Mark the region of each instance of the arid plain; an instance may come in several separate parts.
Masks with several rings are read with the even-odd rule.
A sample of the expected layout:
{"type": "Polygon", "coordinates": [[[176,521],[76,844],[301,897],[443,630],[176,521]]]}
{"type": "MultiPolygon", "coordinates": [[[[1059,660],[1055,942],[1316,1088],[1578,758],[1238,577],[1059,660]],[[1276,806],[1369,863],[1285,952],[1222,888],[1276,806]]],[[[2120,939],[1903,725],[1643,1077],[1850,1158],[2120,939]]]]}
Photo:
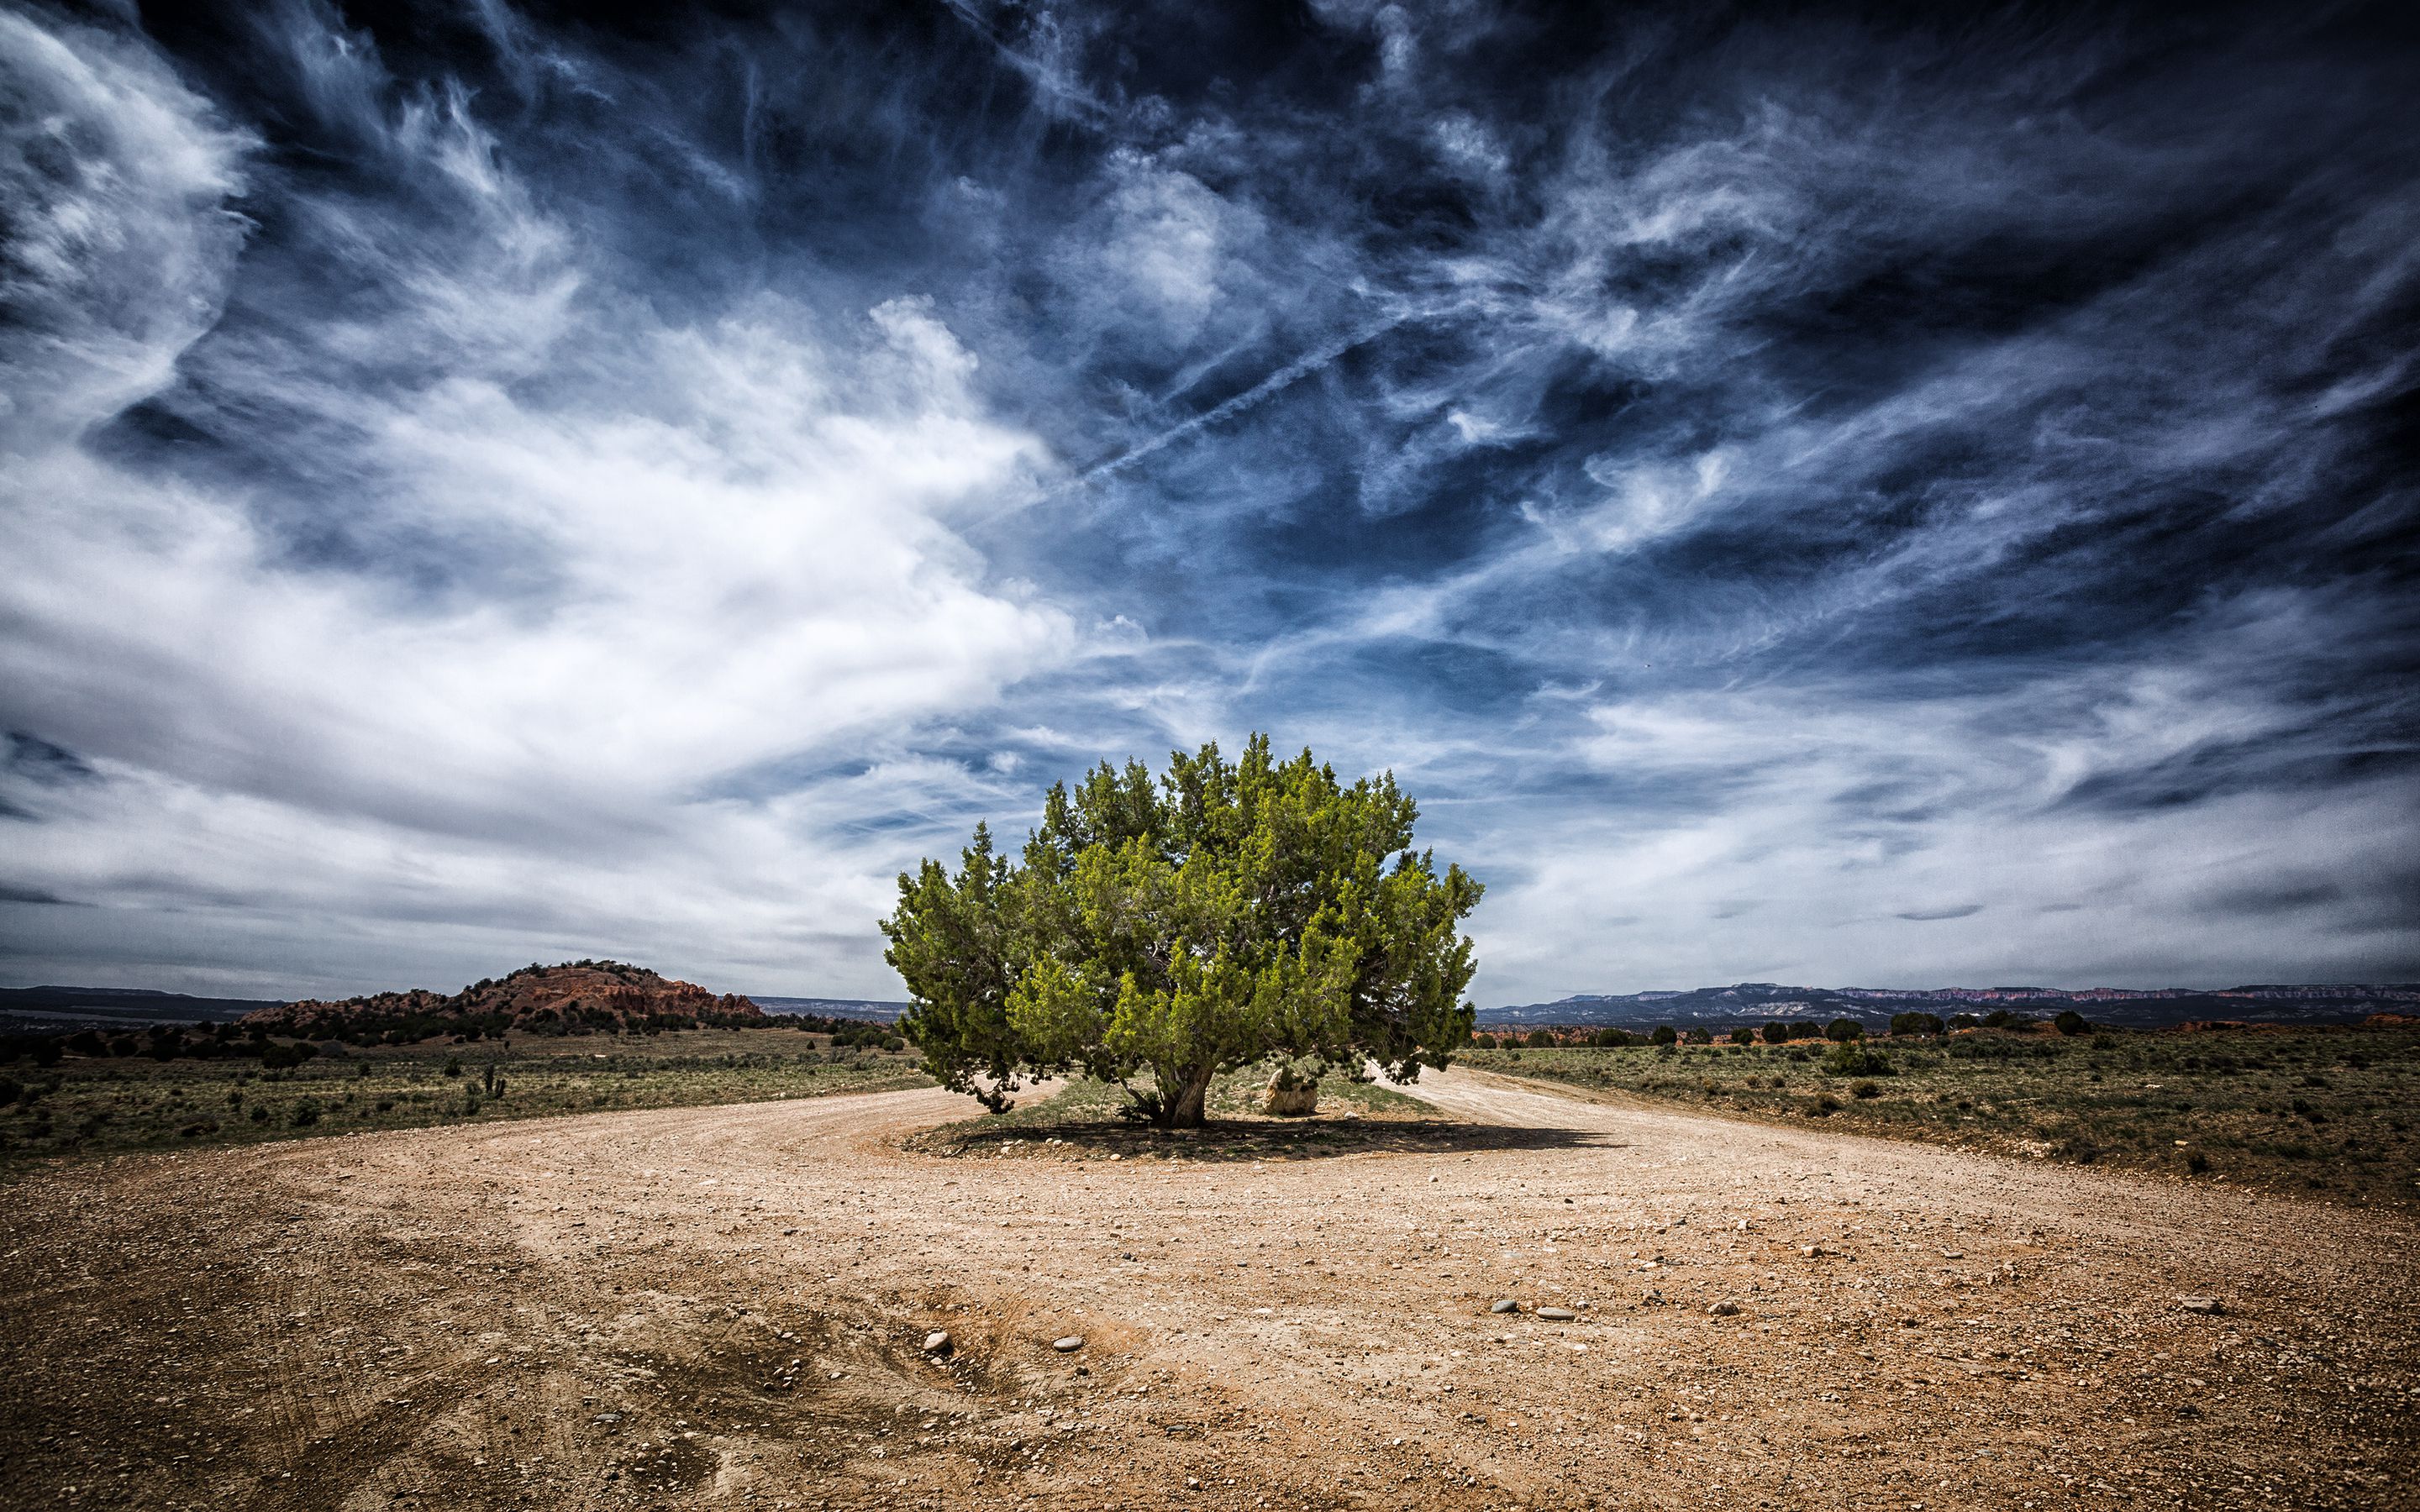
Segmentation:
{"type": "Polygon", "coordinates": [[[2415,1227],[2410,1216],[1587,1098],[1457,1069],[1412,1088],[1449,1120],[1261,1161],[1192,1159],[1218,1135],[1125,1140],[1122,1159],[1038,1132],[999,1153],[938,1154],[910,1136],[971,1111],[966,1099],[921,1089],[402,1131],[109,1160],[39,1172],[8,1190],[0,1228],[0,1501],[10,1506],[342,1508],[925,1506],[2006,1508],[2420,1506],[2415,1227]]]}

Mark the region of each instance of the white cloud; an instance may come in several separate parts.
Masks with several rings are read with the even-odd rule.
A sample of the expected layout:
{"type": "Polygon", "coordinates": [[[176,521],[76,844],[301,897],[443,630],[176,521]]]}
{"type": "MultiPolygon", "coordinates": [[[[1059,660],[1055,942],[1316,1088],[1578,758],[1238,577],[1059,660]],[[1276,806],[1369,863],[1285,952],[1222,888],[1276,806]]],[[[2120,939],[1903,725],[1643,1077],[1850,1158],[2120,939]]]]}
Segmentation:
{"type": "MultiPolygon", "coordinates": [[[[1074,621],[1031,593],[994,585],[951,519],[1030,496],[1049,460],[1033,438],[991,418],[970,386],[977,363],[923,299],[892,299],[839,331],[772,297],[698,323],[666,324],[597,278],[458,108],[394,117],[387,146],[461,208],[456,237],[404,239],[375,206],[306,201],[294,208],[380,297],[314,332],[248,336],[192,354],[223,404],[268,401],[303,424],[271,442],[358,489],[310,501],[344,528],[435,539],[458,555],[508,542],[518,592],[473,562],[464,588],[431,594],[366,562],[299,554],[247,491],[147,472],[77,445],[80,429],[163,381],[222,297],[235,250],[222,201],[241,181],[243,147],[164,76],[85,38],[0,17],[11,69],[97,143],[84,178],[36,203],[60,255],[11,270],[70,321],[110,319],[9,350],[11,393],[50,395],[47,424],[9,467],[0,527],[1,707],[93,761],[105,784],[38,795],[45,822],[16,828],[12,877],[106,909],[46,909],[44,930],[176,933],[161,911],[201,907],[287,939],[365,935],[364,959],[442,986],[436,961],[467,972],[506,935],[635,949],[731,980],[884,991],[871,931],[892,857],[857,825],[882,785],[859,779],[845,809],[802,791],[773,798],[716,796],[763,763],[829,762],[892,748],[917,720],[988,702],[1008,684],[1075,652],[1074,621]],[[379,386],[341,381],[347,363],[402,357],[414,377],[379,386]]],[[[12,218],[27,205],[23,176],[10,182],[12,218]]]]}
{"type": "Polygon", "coordinates": [[[1227,203],[1190,174],[1160,164],[1140,154],[1124,151],[1114,154],[1109,170],[1114,186],[1106,203],[1106,238],[1099,245],[1096,263],[1126,302],[1158,323],[1168,342],[1181,347],[1196,339],[1221,301],[1233,293],[1225,286],[1233,243],[1257,236],[1257,224],[1248,212],[1227,203]]]}

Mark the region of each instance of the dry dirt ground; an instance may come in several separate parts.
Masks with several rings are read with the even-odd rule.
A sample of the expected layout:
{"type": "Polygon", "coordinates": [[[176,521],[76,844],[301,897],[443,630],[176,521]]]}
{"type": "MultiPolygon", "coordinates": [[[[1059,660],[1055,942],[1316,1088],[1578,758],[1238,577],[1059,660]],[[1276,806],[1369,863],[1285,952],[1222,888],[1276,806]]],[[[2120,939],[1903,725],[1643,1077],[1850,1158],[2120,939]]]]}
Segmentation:
{"type": "Polygon", "coordinates": [[[908,1153],[904,1136],[972,1108],[935,1089],[410,1131],[110,1161],[38,1175],[0,1196],[0,1505],[221,1508],[823,1507],[893,1506],[2023,1508],[2420,1506],[2411,1219],[1582,1099],[1456,1071],[1416,1089],[1458,1120],[1406,1147],[1252,1164],[1099,1158],[1037,1140],[988,1158],[908,1153]],[[2180,1295],[2216,1296],[2222,1314],[2184,1311],[2180,1295]]]}

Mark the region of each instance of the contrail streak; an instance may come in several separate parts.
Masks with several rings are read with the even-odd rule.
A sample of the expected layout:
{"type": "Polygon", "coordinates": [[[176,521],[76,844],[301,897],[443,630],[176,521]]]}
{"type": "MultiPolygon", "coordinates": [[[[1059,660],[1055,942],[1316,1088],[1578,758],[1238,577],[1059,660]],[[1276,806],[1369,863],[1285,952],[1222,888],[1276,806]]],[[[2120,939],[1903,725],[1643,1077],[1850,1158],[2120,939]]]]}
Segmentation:
{"type": "Polygon", "coordinates": [[[1279,369],[1250,388],[1141,442],[1127,451],[1082,472],[1076,481],[1080,486],[1114,473],[1204,428],[1252,407],[1297,380],[1332,363],[1345,353],[1396,327],[1406,317],[1396,316],[1315,349],[1279,369]]]}

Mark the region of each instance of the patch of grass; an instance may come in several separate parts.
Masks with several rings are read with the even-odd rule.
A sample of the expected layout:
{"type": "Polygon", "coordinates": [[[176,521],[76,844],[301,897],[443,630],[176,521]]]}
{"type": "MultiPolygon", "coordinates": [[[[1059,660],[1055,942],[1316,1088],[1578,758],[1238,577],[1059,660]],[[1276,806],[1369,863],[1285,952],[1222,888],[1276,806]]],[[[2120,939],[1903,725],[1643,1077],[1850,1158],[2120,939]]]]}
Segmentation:
{"type": "Polygon", "coordinates": [[[69,1056],[51,1068],[11,1067],[18,1093],[0,1108],[0,1180],[42,1162],[151,1149],[196,1148],[450,1123],[473,1123],[593,1111],[725,1103],[931,1085],[916,1069],[916,1055],[831,1046],[827,1037],[785,1029],[715,1029],[656,1036],[513,1037],[505,1041],[355,1049],[266,1072],[251,1059],[155,1060],[146,1057],[69,1056]]]}
{"type": "Polygon", "coordinates": [[[1811,1056],[1799,1047],[1733,1046],[1528,1049],[1516,1059],[1503,1052],[1471,1051],[1457,1058],[1475,1068],[1769,1119],[1826,1119],[1833,1127],[2043,1158],[2289,1191],[2347,1202],[2420,1208],[2420,1149],[2412,1128],[2420,1102],[2420,1032],[2408,1028],[2298,1028],[2208,1031],[2107,1031],[2077,1036],[1979,1030],[1947,1037],[1887,1040],[1811,1056]]]}

